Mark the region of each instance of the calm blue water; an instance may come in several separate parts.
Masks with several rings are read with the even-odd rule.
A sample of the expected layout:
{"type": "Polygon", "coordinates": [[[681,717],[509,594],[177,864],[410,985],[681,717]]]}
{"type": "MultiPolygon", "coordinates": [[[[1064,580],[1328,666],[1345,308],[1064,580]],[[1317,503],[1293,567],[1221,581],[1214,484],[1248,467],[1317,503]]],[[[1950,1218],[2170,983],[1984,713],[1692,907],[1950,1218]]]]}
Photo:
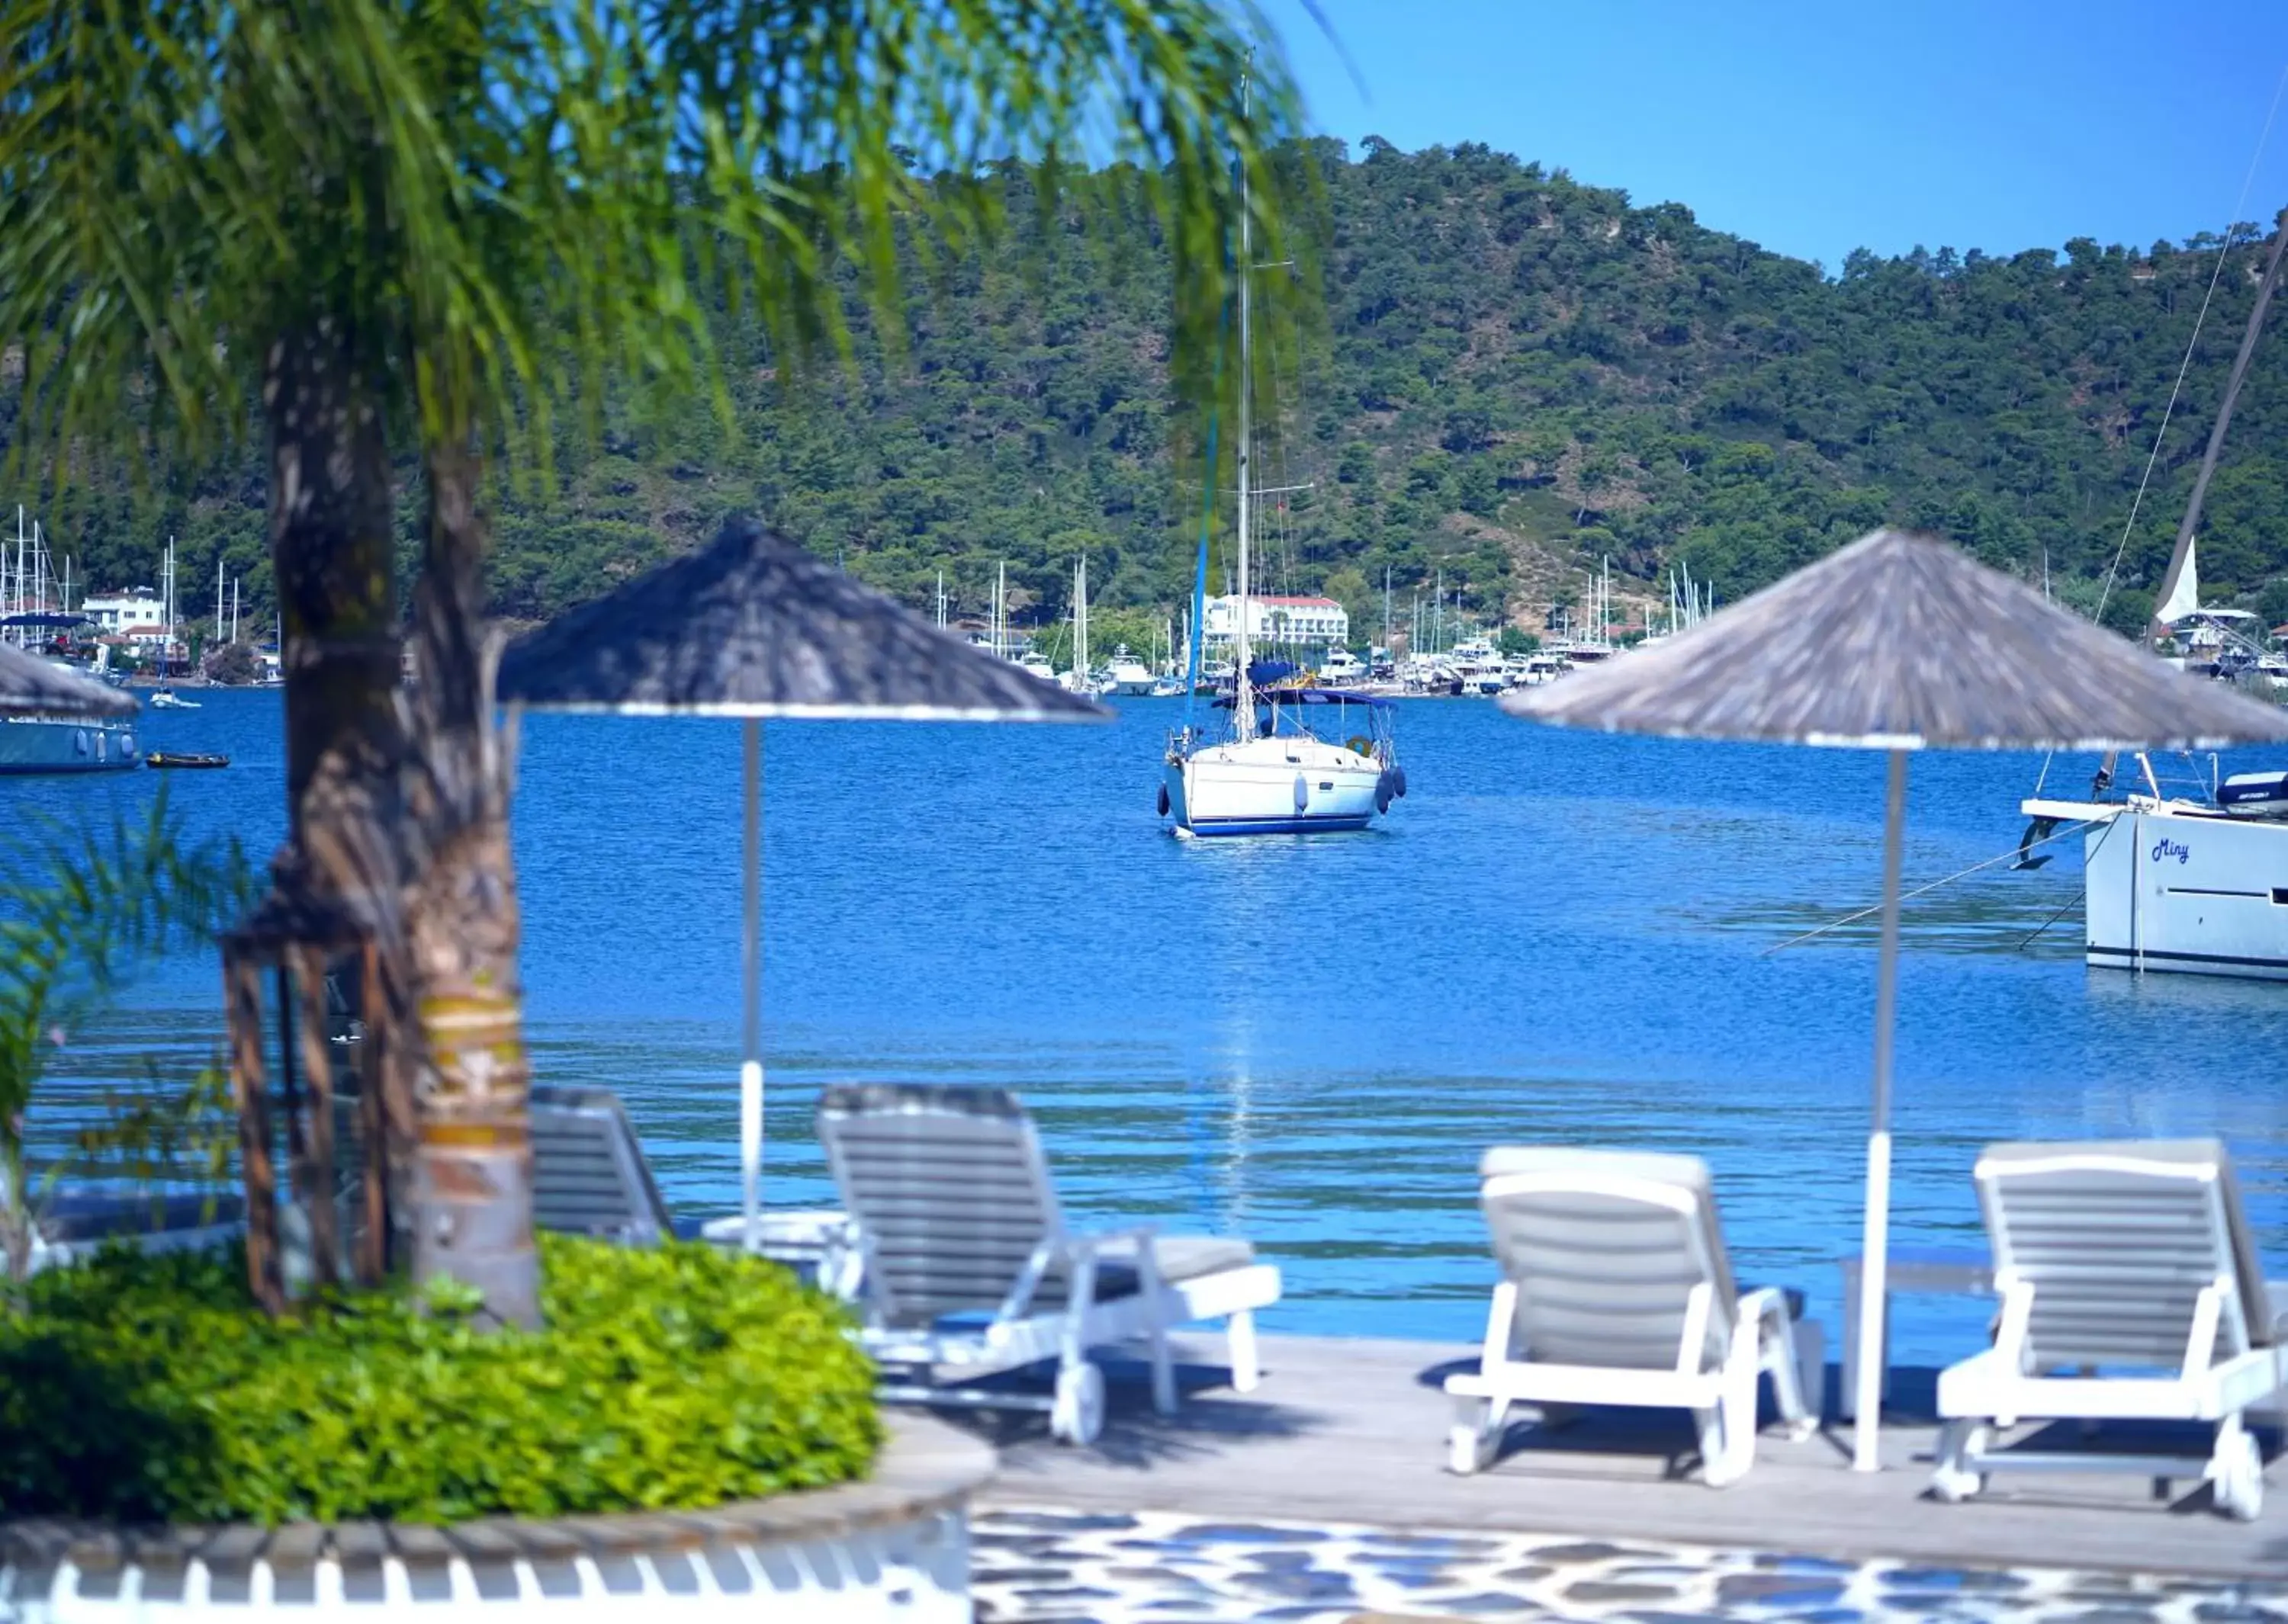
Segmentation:
{"type": "MultiPolygon", "coordinates": [[[[830,1196],[808,1124],[818,1087],[845,1078],[946,1079],[1013,1085],[1039,1115],[1073,1213],[1245,1232],[1287,1270],[1288,1298],[1271,1328],[1440,1337],[1476,1335],[1489,1277],[1473,1195],[1475,1159],[1494,1141],[1621,1143],[1696,1150],[1710,1158],[1743,1271],[1803,1286],[1833,1328],[1836,1256],[1855,1245],[1874,976],[1871,929],[1768,955],[1782,939],[1871,901],[1879,883],[1882,762],[1855,753],[1602,738],[1528,727],[1475,701],[1411,703],[1398,717],[1413,793],[1376,834],[1204,845],[1169,839],[1153,809],[1159,741],[1180,703],[1138,701],[1103,728],[774,725],[767,730],[767,946],[770,1200],[816,1205],[830,1196]]],[[[2079,961],[2078,850],[2034,875],[1992,870],[1909,905],[1899,1030],[1898,1217],[1903,1240],[1976,1242],[1971,1157],[1994,1138],[2221,1132],[2232,1141],[2268,1242],[2288,1258],[2288,1126],[2278,1061],[2288,1050],[2288,987],[2087,970],[2079,961]]],[[[735,1206],[740,770],[735,724],[528,717],[517,818],[532,1033],[542,1077],[620,1089],[680,1210],[735,1206]]],[[[227,772],[168,775],[186,822],[268,850],[282,829],[278,696],[223,692],[199,711],[147,716],[146,747],[227,750],[227,772]]],[[[1913,764],[1908,883],[1961,868],[2014,844],[2038,757],[1929,754],[1913,764]]],[[[219,1031],[214,963],[203,961],[155,970],[106,1036],[125,1049],[219,1031]]],[[[87,780],[0,780],[0,828],[25,804],[88,812],[154,794],[160,773],[87,780]]],[[[1903,1300],[1896,1350],[1921,1360],[1962,1352],[1984,1317],[1969,1303],[1903,1300]]],[[[2055,781],[2078,789],[2091,764],[2071,760],[2055,781]]]]}

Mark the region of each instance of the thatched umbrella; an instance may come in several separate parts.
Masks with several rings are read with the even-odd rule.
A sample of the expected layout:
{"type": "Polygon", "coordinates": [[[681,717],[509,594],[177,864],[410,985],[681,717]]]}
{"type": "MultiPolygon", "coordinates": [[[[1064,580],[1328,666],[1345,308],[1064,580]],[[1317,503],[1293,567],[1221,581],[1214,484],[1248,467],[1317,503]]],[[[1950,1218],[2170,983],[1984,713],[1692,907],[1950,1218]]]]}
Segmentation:
{"type": "Polygon", "coordinates": [[[497,690],[504,703],[551,709],[627,715],[708,715],[744,720],[745,867],[741,1146],[746,1245],[759,1246],[763,1084],[760,1033],[760,721],[764,717],[922,721],[1051,721],[1102,719],[1108,711],[947,634],[881,594],[750,520],[735,519],[711,545],[651,571],[519,640],[504,654],[497,690]]]}
{"type": "Polygon", "coordinates": [[[0,714],[36,714],[96,718],[136,714],[139,706],[131,696],[64,669],[10,645],[0,643],[0,714]]]}
{"type": "Polygon", "coordinates": [[[1879,530],[1666,642],[1502,701],[1514,714],[1551,724],[1662,735],[1880,749],[1888,751],[1884,881],[1861,1297],[1855,1466],[1876,1470],[1888,1224],[1893,1037],[1907,752],[1922,748],[2101,749],[2200,748],[2288,739],[2288,711],[2188,676],[1930,535],[1879,530]]]}

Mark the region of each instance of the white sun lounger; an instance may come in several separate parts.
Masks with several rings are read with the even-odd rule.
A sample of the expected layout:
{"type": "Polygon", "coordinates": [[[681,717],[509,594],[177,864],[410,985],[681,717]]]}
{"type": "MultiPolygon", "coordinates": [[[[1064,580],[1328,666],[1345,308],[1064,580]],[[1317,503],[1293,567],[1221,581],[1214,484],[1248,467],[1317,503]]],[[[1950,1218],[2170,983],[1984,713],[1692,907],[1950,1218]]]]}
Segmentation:
{"type": "Polygon", "coordinates": [[[162,1196],[138,1190],[68,1184],[40,1204],[32,1225],[29,1272],[84,1261],[109,1244],[145,1252],[200,1250],[229,1243],[244,1234],[243,1203],[238,1196],[174,1192],[162,1196]]]}
{"type": "Polygon", "coordinates": [[[2251,1519],[2261,1507],[2263,1461],[2244,1414],[2277,1391],[2286,1374],[2259,1263],[2223,1145],[2205,1140],[1993,1145],[1980,1157],[1974,1174],[1990,1241],[2002,1309],[1994,1347],[1941,1373],[1937,1406],[1942,1422],[1933,1492],[1950,1501],[1976,1493],[1994,1470],[2114,1470],[2208,1478],[2218,1509],[2251,1519]],[[2157,1460],[2153,1455],[1989,1449],[1993,1432],[2020,1421],[2141,1419],[2214,1422],[2213,1447],[2206,1459],[2157,1460]]]}
{"type": "Polygon", "coordinates": [[[1797,1319],[1783,1291],[1736,1289],[1704,1162],[1693,1156],[1553,1147],[1494,1147],[1482,1161],[1482,1200],[1502,1279],[1494,1291],[1479,1372],[1450,1376],[1445,1390],[1460,1403],[1450,1438],[1450,1468],[1466,1475],[1491,1464],[1504,1435],[1509,1406],[1623,1406],[1689,1409],[1698,1423],[1704,1481],[1718,1487],[1738,1479],[1753,1462],[1760,1374],[1770,1374],[1779,1407],[1795,1437],[1816,1428],[1823,1390],[1823,1350],[1818,1326],[1797,1319]]]}
{"type": "MultiPolygon", "coordinates": [[[[704,1220],[677,1217],[665,1201],[623,1104],[611,1089],[594,1087],[536,1084],[530,1091],[529,1120],[534,1148],[533,1189],[536,1227],[646,1248],[671,1239],[702,1240],[727,1250],[742,1250],[746,1239],[743,1217],[736,1213],[704,1220]]],[[[759,1252],[840,1296],[855,1295],[858,1259],[846,1237],[847,1223],[838,1212],[769,1210],[761,1215],[759,1252]]]]}
{"type": "Polygon", "coordinates": [[[1086,1235],[1066,1228],[1035,1127],[1015,1097],[998,1089],[866,1084],[828,1089],[817,1111],[820,1138],[859,1238],[864,1348],[886,1370],[903,1371],[879,1389],[890,1401],[1046,1410],[1060,1441],[1087,1444],[1100,1434],[1105,1408],[1102,1371],[1087,1358],[1091,1349],[1140,1340],[1148,1347],[1156,1408],[1172,1414],[1177,1396],[1165,1334],[1173,1325],[1225,1319],[1234,1387],[1246,1392],[1258,1382],[1252,1311],[1278,1301],[1280,1273],[1238,1239],[1160,1237],[1147,1224],[1086,1235]],[[1053,1359],[1058,1367],[1053,1398],[1045,1398],[983,1380],[1053,1359]]]}

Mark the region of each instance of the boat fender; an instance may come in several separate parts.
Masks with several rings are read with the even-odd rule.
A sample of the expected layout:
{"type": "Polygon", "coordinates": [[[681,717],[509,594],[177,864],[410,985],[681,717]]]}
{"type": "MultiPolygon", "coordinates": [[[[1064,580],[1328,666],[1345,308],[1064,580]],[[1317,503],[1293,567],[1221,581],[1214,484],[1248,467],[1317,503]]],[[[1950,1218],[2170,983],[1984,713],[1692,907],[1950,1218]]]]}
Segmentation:
{"type": "Polygon", "coordinates": [[[1392,769],[1393,786],[1396,796],[1400,798],[1404,798],[1408,792],[1407,778],[1402,764],[1392,769]]]}
{"type": "Polygon", "coordinates": [[[1307,811],[1309,797],[1309,787],[1307,776],[1299,772],[1294,780],[1293,800],[1296,812],[1299,814],[1307,811]]]}
{"type": "Polygon", "coordinates": [[[1378,779],[1374,799],[1378,814],[1386,814],[1394,796],[1389,775],[1386,774],[1378,779]]]}
{"type": "Polygon", "coordinates": [[[1157,811],[1159,815],[1165,816],[1171,812],[1171,800],[1166,784],[1164,780],[1157,788],[1157,811]]]}
{"type": "Polygon", "coordinates": [[[83,728],[75,731],[75,749],[78,755],[84,757],[89,753],[90,745],[87,731],[83,728]]]}

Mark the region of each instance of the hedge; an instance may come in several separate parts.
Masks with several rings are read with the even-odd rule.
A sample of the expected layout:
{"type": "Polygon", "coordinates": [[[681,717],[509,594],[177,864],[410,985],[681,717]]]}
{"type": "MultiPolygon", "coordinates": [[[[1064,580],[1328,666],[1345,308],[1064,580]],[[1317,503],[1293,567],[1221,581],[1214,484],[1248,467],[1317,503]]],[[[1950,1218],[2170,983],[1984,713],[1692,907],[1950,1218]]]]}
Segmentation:
{"type": "Polygon", "coordinates": [[[151,1256],[118,1251],[33,1278],[0,1315],[0,1505],[8,1513],[179,1522],[376,1518],[438,1524],[495,1513],[530,1516],[700,1508],[862,1476],[881,1439],[870,1366],[847,1336],[844,1311],[775,1265],[687,1243],[640,1249],[544,1236],[544,1331],[480,1330],[468,1297],[450,1288],[417,1302],[401,1290],[330,1295],[274,1322],[251,1306],[238,1251],[151,1256]]]}

